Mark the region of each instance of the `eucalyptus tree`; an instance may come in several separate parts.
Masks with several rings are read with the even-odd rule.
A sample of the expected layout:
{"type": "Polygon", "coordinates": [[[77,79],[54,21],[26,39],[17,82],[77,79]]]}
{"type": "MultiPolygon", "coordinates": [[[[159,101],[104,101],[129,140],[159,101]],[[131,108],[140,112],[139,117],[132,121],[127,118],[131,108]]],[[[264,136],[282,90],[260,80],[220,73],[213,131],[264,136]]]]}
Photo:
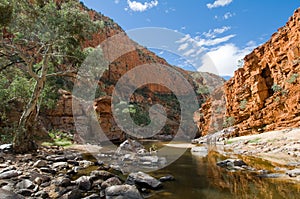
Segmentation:
{"type": "Polygon", "coordinates": [[[42,95],[46,84],[50,77],[65,76],[75,77],[78,68],[86,56],[86,52],[82,47],[84,41],[91,38],[92,34],[96,32],[99,28],[99,23],[92,21],[88,13],[77,0],[68,0],[60,1],[50,0],[46,1],[34,0],[0,0],[0,26],[1,30],[0,35],[1,39],[0,46],[0,71],[10,68],[14,68],[22,71],[34,84],[31,92],[31,96],[27,104],[19,121],[13,142],[14,150],[19,153],[23,153],[35,149],[35,144],[33,141],[33,132],[38,130],[36,125],[39,112],[39,106],[43,102],[42,95]]]}

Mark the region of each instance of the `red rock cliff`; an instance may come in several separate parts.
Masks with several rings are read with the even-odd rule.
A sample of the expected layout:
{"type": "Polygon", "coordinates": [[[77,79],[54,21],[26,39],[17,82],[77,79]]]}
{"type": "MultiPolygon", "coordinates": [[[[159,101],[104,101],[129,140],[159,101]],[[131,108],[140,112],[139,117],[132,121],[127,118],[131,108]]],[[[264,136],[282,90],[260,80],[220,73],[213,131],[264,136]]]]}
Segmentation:
{"type": "MultiPolygon", "coordinates": [[[[237,135],[253,134],[255,133],[290,127],[300,127],[300,7],[289,20],[284,27],[278,29],[278,32],[272,35],[271,39],[248,55],[244,59],[244,66],[236,71],[233,77],[223,86],[226,100],[226,115],[223,119],[224,126],[229,126],[233,125],[237,127],[238,131],[237,135]]],[[[217,101],[212,98],[201,107],[200,112],[202,117],[194,117],[198,124],[199,129],[202,130],[202,135],[216,131],[209,126],[211,126],[211,117],[221,117],[217,114],[211,116],[212,108],[212,102],[217,101]]]]}
{"type": "MultiPolygon", "coordinates": [[[[198,86],[193,81],[193,79],[187,71],[170,65],[163,59],[157,56],[152,52],[140,46],[125,35],[122,42],[136,47],[137,48],[119,57],[110,63],[109,68],[103,75],[99,84],[101,88],[103,88],[107,96],[102,97],[96,100],[94,107],[99,115],[99,121],[103,130],[110,139],[116,139],[124,137],[122,131],[117,126],[112,115],[110,97],[115,85],[122,76],[130,70],[137,66],[145,64],[162,64],[168,67],[172,67],[186,77],[191,84],[195,86],[195,90],[198,86]]],[[[178,128],[180,121],[180,112],[174,112],[174,103],[162,100],[169,99],[169,95],[171,95],[171,91],[165,87],[155,84],[151,84],[146,86],[144,93],[136,93],[132,98],[132,102],[143,104],[149,104],[149,105],[157,103],[165,106],[168,115],[167,126],[163,133],[174,134],[178,128]]],[[[62,129],[68,131],[75,130],[72,112],[72,97],[70,92],[63,92],[63,94],[57,105],[56,109],[49,112],[45,120],[48,129],[62,129]]],[[[109,18],[92,10],[88,10],[90,17],[94,20],[100,21],[103,25],[102,29],[100,31],[93,35],[92,39],[84,43],[83,47],[96,47],[103,42],[116,35],[124,32],[120,27],[109,18]]],[[[173,78],[166,76],[164,81],[173,81],[173,78]]],[[[199,95],[199,101],[203,101],[205,95],[199,95]]],[[[81,110],[75,115],[85,114],[83,110],[81,110]]],[[[186,90],[182,89],[180,94],[185,95],[186,90]]],[[[148,75],[146,71],[145,74],[140,74],[141,76],[148,75]]],[[[201,77],[197,77],[196,79],[201,79],[201,77]]]]}

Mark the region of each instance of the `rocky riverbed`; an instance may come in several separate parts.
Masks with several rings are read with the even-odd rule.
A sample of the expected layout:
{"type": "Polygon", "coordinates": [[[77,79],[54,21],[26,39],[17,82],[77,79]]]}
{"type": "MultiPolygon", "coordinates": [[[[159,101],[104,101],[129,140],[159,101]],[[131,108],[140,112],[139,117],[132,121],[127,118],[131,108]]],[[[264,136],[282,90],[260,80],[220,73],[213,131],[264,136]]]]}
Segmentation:
{"type": "Polygon", "coordinates": [[[12,153],[11,145],[2,145],[0,148],[1,151],[0,156],[0,198],[5,199],[12,198],[16,199],[21,198],[50,198],[73,199],[81,198],[90,199],[104,198],[111,199],[118,198],[135,199],[139,199],[152,192],[152,190],[159,190],[163,185],[163,181],[174,180],[169,176],[162,177],[161,181],[143,172],[134,172],[124,175],[118,170],[114,169],[100,161],[94,160],[87,160],[84,153],[73,150],[67,150],[57,147],[42,147],[35,154],[16,155],[12,153]]]}
{"type": "MultiPolygon", "coordinates": [[[[157,198],[171,190],[177,191],[177,186],[183,186],[191,180],[196,182],[206,179],[211,179],[207,183],[223,187],[227,182],[230,190],[231,181],[236,182],[241,178],[245,184],[244,188],[248,186],[245,179],[263,184],[271,189],[272,185],[259,179],[278,179],[300,185],[300,169],[299,144],[300,129],[289,129],[289,130],[277,131],[256,135],[234,138],[228,137],[228,130],[215,134],[211,137],[206,136],[193,141],[194,144],[163,144],[172,151],[177,147],[190,148],[191,153],[187,154],[177,162],[178,166],[169,173],[175,176],[176,182],[164,182],[174,180],[173,176],[164,174],[160,175],[147,174],[136,169],[147,167],[156,168],[164,168],[165,158],[156,156],[155,152],[151,152],[138,142],[133,140],[128,140],[121,144],[116,151],[100,152],[96,156],[86,152],[82,146],[77,146],[67,149],[59,147],[42,147],[36,152],[32,154],[17,155],[12,152],[11,145],[0,145],[0,198],[60,198],[64,199],[89,198],[106,198],[111,199],[118,198],[135,199],[151,197],[157,198]],[[185,161],[192,161],[188,164],[195,164],[194,156],[200,165],[191,165],[191,169],[198,167],[206,170],[207,174],[202,174],[200,179],[191,179],[183,184],[180,184],[185,176],[193,176],[193,174],[184,174],[185,168],[190,168],[185,161]],[[222,175],[227,175],[230,183],[223,179],[222,175]],[[210,181],[217,176],[218,181],[210,181]]],[[[94,152],[99,151],[101,147],[93,146],[94,152]]],[[[184,191],[190,187],[183,187],[184,191]]]]}

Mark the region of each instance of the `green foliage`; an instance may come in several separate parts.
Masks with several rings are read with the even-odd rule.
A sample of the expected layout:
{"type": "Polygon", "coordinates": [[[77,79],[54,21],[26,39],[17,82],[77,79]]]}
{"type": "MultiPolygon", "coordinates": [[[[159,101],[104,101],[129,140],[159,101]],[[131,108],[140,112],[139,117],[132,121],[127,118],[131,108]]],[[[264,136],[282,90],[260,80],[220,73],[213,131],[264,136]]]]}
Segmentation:
{"type": "Polygon", "coordinates": [[[16,125],[11,125],[13,126],[8,126],[0,127],[0,144],[5,144],[12,143],[14,135],[14,131],[16,130],[16,125]]]}
{"type": "MultiPolygon", "coordinates": [[[[27,70],[28,64],[32,62],[33,70],[36,75],[41,76],[42,68],[45,63],[44,57],[46,52],[50,53],[48,64],[50,66],[48,73],[54,73],[63,70],[73,69],[80,65],[91,49],[82,50],[81,43],[92,36],[92,33],[98,30],[99,26],[90,20],[88,13],[80,9],[81,6],[78,1],[74,0],[65,1],[61,3],[57,3],[54,1],[35,1],[30,3],[26,0],[0,0],[1,20],[5,20],[6,29],[15,36],[9,39],[1,40],[0,47],[0,52],[5,56],[1,56],[0,60],[1,66],[0,95],[1,105],[6,104],[9,100],[16,99],[26,104],[31,97],[35,81],[27,70]],[[10,11],[8,15],[4,12],[5,10],[10,11]]],[[[73,85],[66,78],[60,77],[52,77],[47,79],[40,101],[42,102],[41,106],[47,108],[51,108],[55,106],[58,97],[57,92],[58,88],[71,90],[73,85]]],[[[5,24],[0,21],[1,25],[5,24]]],[[[0,31],[1,36],[3,31],[0,31]]]]}
{"type": "Polygon", "coordinates": [[[280,102],[280,97],[278,95],[275,99],[275,102],[280,102]]]}
{"type": "Polygon", "coordinates": [[[148,110],[140,104],[134,103],[136,104],[129,104],[127,107],[127,103],[122,101],[118,104],[117,104],[115,108],[116,108],[115,111],[121,113],[130,113],[132,120],[138,125],[148,125],[151,121],[150,119],[148,110]]]}
{"type": "MultiPolygon", "coordinates": [[[[28,103],[31,97],[33,89],[35,84],[34,80],[25,75],[20,69],[16,68],[11,68],[0,72],[0,110],[2,110],[0,116],[5,114],[5,110],[9,109],[8,102],[17,101],[24,105],[24,106],[18,108],[25,108],[25,105],[28,103]]],[[[58,89],[61,88],[66,89],[70,89],[71,85],[67,85],[67,81],[60,77],[49,78],[49,81],[47,81],[44,89],[42,95],[42,100],[41,104],[40,104],[42,108],[54,108],[56,104],[57,100],[59,96],[58,93],[58,89]]]]}
{"type": "Polygon", "coordinates": [[[280,86],[276,84],[275,83],[272,87],[273,92],[275,93],[279,93],[279,91],[282,96],[283,96],[288,94],[288,90],[285,90],[280,86]]]}
{"type": "Polygon", "coordinates": [[[65,1],[58,6],[54,1],[45,2],[41,8],[39,4],[29,4],[27,0],[20,0],[16,1],[13,1],[14,8],[13,20],[12,26],[9,27],[11,32],[13,32],[16,36],[14,40],[15,43],[26,45],[32,42],[41,45],[51,45],[58,56],[52,56],[52,63],[61,63],[70,62],[79,65],[84,58],[84,56],[80,45],[83,40],[91,38],[91,33],[97,31],[99,27],[91,21],[87,12],[78,10],[80,6],[78,1],[65,1]]]}
{"type": "Polygon", "coordinates": [[[156,151],[159,149],[157,145],[156,144],[152,144],[149,148],[150,153],[151,152],[156,151]]]}
{"type": "Polygon", "coordinates": [[[141,126],[142,125],[146,125],[150,124],[151,120],[150,119],[148,110],[142,107],[141,105],[137,104],[133,104],[133,108],[131,108],[132,112],[130,112],[133,119],[136,124],[141,126]]]}
{"type": "Polygon", "coordinates": [[[95,80],[99,79],[99,74],[107,69],[108,64],[106,60],[103,55],[102,50],[101,48],[88,48],[84,50],[84,53],[89,54],[88,58],[83,62],[82,67],[85,70],[80,71],[80,76],[77,78],[80,78],[81,86],[84,90],[77,91],[72,94],[79,98],[81,98],[87,100],[93,100],[96,98],[106,95],[104,88],[105,88],[107,84],[105,82],[100,85],[95,85],[95,80]]]}
{"type": "Polygon", "coordinates": [[[31,139],[31,132],[29,127],[35,126],[35,121],[31,118],[36,118],[41,107],[50,108],[54,107],[56,103],[58,88],[70,88],[72,85],[68,79],[62,78],[62,72],[68,71],[74,71],[80,66],[87,55],[82,49],[82,45],[85,40],[91,38],[94,32],[99,29],[99,24],[93,22],[90,18],[88,12],[81,9],[82,5],[77,0],[57,1],[52,0],[48,1],[9,0],[0,0],[0,12],[1,10],[0,25],[1,29],[0,34],[1,39],[0,44],[0,70],[1,74],[0,87],[1,87],[0,98],[1,118],[5,120],[5,108],[9,106],[7,102],[14,101],[22,102],[24,113],[20,120],[20,127],[26,127],[25,131],[21,133],[16,133],[14,145],[15,149],[19,148],[20,152],[28,152],[23,150],[29,150],[33,145],[28,142],[22,143],[24,139],[31,139]]]}
{"type": "Polygon", "coordinates": [[[102,30],[105,26],[105,23],[102,19],[99,23],[100,30],[101,28],[102,30]]]}
{"type": "Polygon", "coordinates": [[[297,73],[293,73],[287,81],[288,83],[292,84],[296,83],[299,76],[299,74],[297,73]]]}
{"type": "Polygon", "coordinates": [[[0,27],[7,26],[10,22],[11,24],[12,15],[13,11],[13,7],[9,1],[7,0],[0,0],[0,27]]]}
{"type": "Polygon", "coordinates": [[[209,88],[206,86],[199,86],[199,87],[196,92],[197,94],[201,95],[205,95],[210,94],[209,88]]]}
{"type": "Polygon", "coordinates": [[[275,93],[278,92],[282,91],[282,87],[277,84],[273,84],[272,88],[271,86],[272,89],[275,93]]]}
{"type": "Polygon", "coordinates": [[[231,116],[232,117],[227,117],[224,119],[223,126],[225,128],[233,126],[235,122],[235,118],[231,116]]]}
{"type": "Polygon", "coordinates": [[[237,68],[238,66],[238,68],[242,68],[244,64],[244,60],[243,59],[239,59],[241,60],[238,60],[237,68]]]}
{"type": "Polygon", "coordinates": [[[248,101],[246,99],[242,99],[244,100],[240,101],[240,109],[242,110],[246,109],[246,108],[248,101]]]}
{"type": "Polygon", "coordinates": [[[34,85],[34,81],[33,81],[29,78],[25,76],[21,70],[17,68],[13,68],[0,72],[0,107],[2,110],[6,106],[9,101],[16,100],[24,104],[26,104],[32,93],[32,89],[34,85]]]}
{"type": "Polygon", "coordinates": [[[253,144],[258,143],[261,138],[256,138],[254,139],[249,141],[249,143],[255,143],[253,144]]]}
{"type": "Polygon", "coordinates": [[[52,146],[68,146],[72,145],[73,141],[73,136],[67,133],[55,130],[53,130],[49,132],[49,135],[53,141],[54,142],[47,142],[43,143],[43,145],[52,146]]]}

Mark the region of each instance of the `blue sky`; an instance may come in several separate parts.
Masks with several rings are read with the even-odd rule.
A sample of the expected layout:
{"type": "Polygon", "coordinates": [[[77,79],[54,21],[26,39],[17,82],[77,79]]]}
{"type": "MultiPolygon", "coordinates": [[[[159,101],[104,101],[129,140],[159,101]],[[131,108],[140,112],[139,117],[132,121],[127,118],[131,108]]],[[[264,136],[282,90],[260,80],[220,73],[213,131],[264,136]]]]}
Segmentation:
{"type": "MultiPolygon", "coordinates": [[[[267,41],[274,32],[285,24],[296,8],[300,6],[300,0],[101,0],[82,0],[86,6],[95,10],[111,18],[117,23],[126,31],[138,28],[153,27],[166,28],[180,34],[183,37],[173,42],[179,44],[175,53],[169,53],[162,49],[152,49],[158,54],[172,64],[187,68],[192,65],[195,70],[212,72],[217,73],[223,76],[228,75],[232,75],[238,64],[238,60],[242,59],[245,55],[250,53],[254,48],[267,41]],[[217,71],[212,71],[202,66],[213,64],[217,71]]],[[[135,40],[142,45],[149,46],[133,34],[129,34],[133,40],[135,40]]]]}

